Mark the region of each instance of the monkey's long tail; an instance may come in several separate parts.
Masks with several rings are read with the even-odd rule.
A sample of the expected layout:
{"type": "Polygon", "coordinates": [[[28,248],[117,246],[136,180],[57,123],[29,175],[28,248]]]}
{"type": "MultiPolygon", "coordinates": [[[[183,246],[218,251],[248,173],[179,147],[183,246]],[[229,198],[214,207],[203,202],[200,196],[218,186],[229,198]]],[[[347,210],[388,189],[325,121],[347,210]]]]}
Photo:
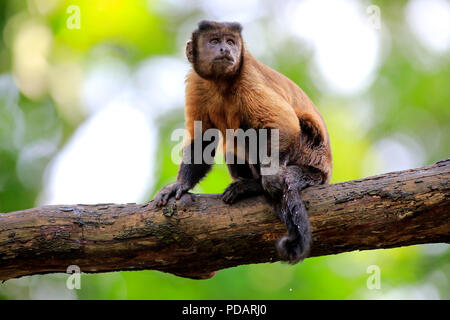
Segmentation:
{"type": "Polygon", "coordinates": [[[277,244],[278,251],[282,259],[288,261],[291,265],[301,261],[309,255],[312,240],[311,237],[311,228],[306,208],[298,193],[303,188],[299,188],[298,182],[291,185],[285,184],[281,201],[275,205],[275,209],[283,223],[285,224],[289,235],[281,238],[277,244]]]}

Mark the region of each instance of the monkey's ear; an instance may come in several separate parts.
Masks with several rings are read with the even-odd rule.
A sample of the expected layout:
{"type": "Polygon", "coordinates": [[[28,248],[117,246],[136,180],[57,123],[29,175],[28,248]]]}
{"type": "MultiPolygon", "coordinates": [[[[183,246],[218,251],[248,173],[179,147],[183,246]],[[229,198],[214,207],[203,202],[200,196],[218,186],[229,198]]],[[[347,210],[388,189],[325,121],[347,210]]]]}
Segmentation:
{"type": "Polygon", "coordinates": [[[190,40],[186,43],[186,56],[189,62],[192,63],[194,62],[193,51],[193,42],[194,41],[190,40]]]}

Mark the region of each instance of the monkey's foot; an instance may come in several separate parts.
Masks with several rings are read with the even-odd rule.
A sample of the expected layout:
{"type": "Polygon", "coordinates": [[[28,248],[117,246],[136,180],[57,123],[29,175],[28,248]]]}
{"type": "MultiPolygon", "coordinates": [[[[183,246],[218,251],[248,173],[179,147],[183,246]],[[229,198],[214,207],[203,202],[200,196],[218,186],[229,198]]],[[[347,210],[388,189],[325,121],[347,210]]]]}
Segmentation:
{"type": "Polygon", "coordinates": [[[226,203],[230,204],[234,203],[238,200],[248,197],[260,194],[264,191],[263,190],[261,184],[256,180],[238,180],[231,183],[225,190],[222,194],[222,200],[226,203]]]}

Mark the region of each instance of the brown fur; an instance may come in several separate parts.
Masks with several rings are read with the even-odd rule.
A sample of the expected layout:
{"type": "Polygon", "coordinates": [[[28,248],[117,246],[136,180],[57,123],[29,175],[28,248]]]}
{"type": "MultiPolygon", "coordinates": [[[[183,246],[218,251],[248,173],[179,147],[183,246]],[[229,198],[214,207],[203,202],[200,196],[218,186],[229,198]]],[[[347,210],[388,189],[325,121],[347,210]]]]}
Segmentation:
{"type": "Polygon", "coordinates": [[[225,129],[239,129],[242,123],[246,123],[252,128],[278,128],[280,132],[280,152],[289,151],[289,164],[305,165],[314,167],[324,173],[324,182],[328,182],[331,176],[332,162],[328,131],[323,119],[307,95],[293,82],[285,76],[256,60],[244,47],[243,61],[240,73],[232,83],[206,80],[201,77],[192,69],[187,77],[185,113],[186,117],[186,128],[193,138],[193,120],[202,120],[203,130],[210,128],[218,128],[225,137],[225,129]],[[304,122],[310,135],[303,135],[300,124],[304,122]]]}
{"type": "MultiPolygon", "coordinates": [[[[262,175],[262,169],[273,166],[260,162],[254,163],[249,160],[249,149],[245,144],[245,163],[227,163],[231,176],[235,181],[227,187],[222,196],[224,202],[231,204],[239,199],[264,192],[273,203],[275,211],[286,226],[288,234],[278,242],[278,251],[282,259],[294,263],[301,261],[308,255],[311,242],[311,230],[306,208],[299,195],[299,191],[313,185],[326,183],[330,180],[332,165],[330,144],[327,128],[321,116],[305,93],[293,81],[258,61],[247,51],[241,36],[241,26],[237,23],[223,23],[211,21],[201,21],[186,46],[186,55],[193,68],[187,76],[185,115],[188,133],[183,154],[190,158],[196,145],[194,134],[194,121],[202,121],[202,131],[212,128],[219,129],[225,138],[227,129],[277,129],[279,134],[279,158],[272,158],[271,141],[266,145],[273,161],[278,161],[278,172],[262,175]]],[[[170,197],[174,195],[176,199],[196,185],[209,171],[211,164],[206,162],[196,163],[189,161],[182,161],[176,182],[161,189],[155,197],[156,203],[160,206],[165,205],[170,197]]],[[[234,151],[225,146],[224,150],[231,151],[231,158],[239,158],[237,151],[243,147],[234,145],[234,151]]]]}

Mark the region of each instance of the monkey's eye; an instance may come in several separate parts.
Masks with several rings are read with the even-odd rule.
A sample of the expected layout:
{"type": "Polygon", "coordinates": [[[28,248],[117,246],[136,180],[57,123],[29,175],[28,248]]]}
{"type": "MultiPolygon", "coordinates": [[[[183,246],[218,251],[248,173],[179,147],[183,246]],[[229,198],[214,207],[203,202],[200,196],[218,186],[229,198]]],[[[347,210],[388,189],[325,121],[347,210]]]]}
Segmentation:
{"type": "Polygon", "coordinates": [[[227,44],[231,46],[234,45],[234,41],[232,39],[228,39],[230,40],[227,40],[227,44]]]}
{"type": "Polygon", "coordinates": [[[219,40],[216,38],[213,39],[212,40],[211,38],[210,43],[214,45],[218,44],[219,40]]]}

